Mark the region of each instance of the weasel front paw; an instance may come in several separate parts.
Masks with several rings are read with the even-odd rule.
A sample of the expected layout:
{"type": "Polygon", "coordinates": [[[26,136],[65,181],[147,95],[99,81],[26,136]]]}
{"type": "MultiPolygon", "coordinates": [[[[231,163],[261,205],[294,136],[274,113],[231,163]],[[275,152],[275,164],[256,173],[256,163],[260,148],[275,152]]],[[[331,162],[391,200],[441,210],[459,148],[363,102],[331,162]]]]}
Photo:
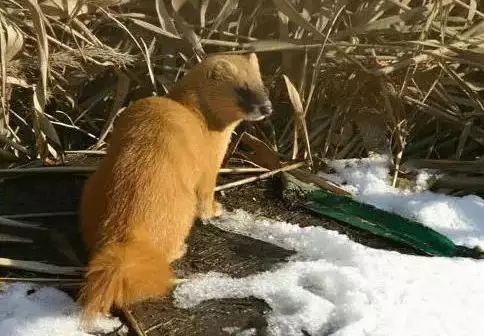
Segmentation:
{"type": "Polygon", "coordinates": [[[200,215],[200,219],[205,220],[221,216],[223,213],[223,207],[219,202],[215,201],[213,201],[212,206],[207,208],[202,211],[200,215]]]}
{"type": "Polygon", "coordinates": [[[222,204],[216,201],[214,201],[213,206],[214,216],[212,217],[219,217],[223,214],[224,210],[222,204]]]}

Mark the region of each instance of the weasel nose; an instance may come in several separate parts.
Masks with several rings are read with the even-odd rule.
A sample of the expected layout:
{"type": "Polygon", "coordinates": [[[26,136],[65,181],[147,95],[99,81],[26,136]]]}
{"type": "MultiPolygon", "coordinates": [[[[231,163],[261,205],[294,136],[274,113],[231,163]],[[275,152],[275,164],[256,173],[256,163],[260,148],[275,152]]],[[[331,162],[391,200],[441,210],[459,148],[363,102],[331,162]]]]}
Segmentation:
{"type": "Polygon", "coordinates": [[[272,103],[268,100],[267,100],[262,104],[261,104],[259,108],[260,108],[260,113],[264,116],[268,116],[272,114],[272,103]]]}

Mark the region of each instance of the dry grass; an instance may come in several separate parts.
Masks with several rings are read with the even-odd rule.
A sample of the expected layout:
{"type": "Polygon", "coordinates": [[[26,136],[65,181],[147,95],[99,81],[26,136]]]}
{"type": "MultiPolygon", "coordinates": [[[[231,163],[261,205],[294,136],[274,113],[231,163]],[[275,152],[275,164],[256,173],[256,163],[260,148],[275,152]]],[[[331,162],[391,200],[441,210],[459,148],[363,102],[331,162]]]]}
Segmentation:
{"type": "MultiPolygon", "coordinates": [[[[102,150],[117,115],[134,99],[153,94],[163,95],[187,68],[210,53],[254,50],[258,52],[278,112],[271,120],[255,125],[245,125],[240,129],[260,139],[284,161],[303,159],[319,168],[324,159],[356,157],[373,152],[391,152],[394,158],[396,184],[401,162],[410,159],[442,159],[453,161],[480,159],[484,146],[484,18],[482,1],[470,0],[411,1],[405,0],[332,1],[328,0],[261,0],[257,1],[219,0],[90,0],[0,0],[0,46],[1,72],[0,159],[16,163],[40,157],[46,164],[59,162],[66,150],[102,150]]],[[[244,152],[234,149],[239,160],[245,160],[244,152]]]]}

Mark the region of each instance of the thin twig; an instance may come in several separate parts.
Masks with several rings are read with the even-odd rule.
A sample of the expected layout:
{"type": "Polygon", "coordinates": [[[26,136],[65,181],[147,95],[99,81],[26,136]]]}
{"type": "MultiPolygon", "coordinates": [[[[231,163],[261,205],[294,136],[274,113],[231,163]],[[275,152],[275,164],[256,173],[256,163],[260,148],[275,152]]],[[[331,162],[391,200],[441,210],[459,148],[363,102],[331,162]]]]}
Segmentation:
{"type": "Polygon", "coordinates": [[[246,156],[241,153],[240,156],[242,156],[242,158],[232,157],[228,160],[238,162],[242,164],[246,164],[251,165],[256,168],[265,168],[260,165],[246,158],[246,156]]]}
{"type": "Polygon", "coordinates": [[[215,189],[215,191],[225,190],[226,189],[242,185],[271,177],[271,176],[275,175],[280,172],[289,171],[300,167],[306,164],[304,163],[306,162],[298,162],[293,164],[292,164],[273,170],[257,176],[247,178],[237,181],[218,186],[215,189]]]}
{"type": "Polygon", "coordinates": [[[10,283],[19,282],[30,283],[34,283],[51,287],[54,287],[62,289],[75,289],[79,288],[82,284],[82,278],[78,278],[74,279],[72,278],[68,279],[42,278],[31,278],[27,277],[23,278],[17,277],[0,277],[0,283],[10,283]]]}
{"type": "Polygon", "coordinates": [[[79,274],[83,269],[82,267],[62,266],[53,265],[45,263],[34,261],[18,260],[7,258],[0,258],[0,266],[4,267],[20,269],[30,271],[52,274],[72,275],[79,274]]]}
{"type": "Polygon", "coordinates": [[[94,172],[96,168],[95,166],[84,166],[80,167],[68,166],[66,167],[47,167],[25,168],[18,168],[4,169],[0,169],[0,175],[10,175],[33,174],[56,173],[75,173],[75,174],[79,173],[83,174],[86,173],[88,174],[94,172]]]}
{"type": "Polygon", "coordinates": [[[104,150],[69,150],[71,151],[66,150],[65,153],[68,154],[82,154],[93,155],[97,155],[102,156],[106,154],[106,151],[104,150]]]}
{"type": "Polygon", "coordinates": [[[33,243],[33,240],[29,238],[20,237],[20,236],[11,235],[3,233],[0,233],[0,243],[17,243],[28,244],[33,243]]]}
{"type": "Polygon", "coordinates": [[[150,333],[152,331],[157,329],[167,323],[166,321],[161,321],[163,322],[159,322],[147,328],[145,331],[146,334],[150,333]]]}
{"type": "Polygon", "coordinates": [[[20,222],[15,220],[3,217],[0,217],[0,226],[8,226],[12,227],[29,229],[40,230],[47,230],[46,228],[38,224],[20,222]]]}
{"type": "Polygon", "coordinates": [[[315,174],[302,169],[295,169],[288,174],[293,176],[297,179],[303,182],[307,183],[311,183],[321,188],[329,191],[338,195],[351,195],[351,193],[345,190],[335,183],[322,177],[315,174]]]}
{"type": "Polygon", "coordinates": [[[221,168],[219,172],[221,174],[247,174],[264,172],[270,171],[268,169],[264,168],[221,168]]]}
{"type": "MultiPolygon", "coordinates": [[[[400,166],[402,160],[404,147],[398,151],[398,152],[395,157],[394,170],[393,176],[392,179],[392,187],[396,187],[400,166]]],[[[403,140],[403,144],[405,143],[403,140]]]]}
{"type": "Polygon", "coordinates": [[[187,281],[189,279],[183,278],[175,278],[173,281],[174,284],[177,285],[181,284],[182,283],[187,281]]]}
{"type": "MultiPolygon", "coordinates": [[[[57,212],[35,213],[29,213],[19,214],[5,215],[1,216],[5,219],[16,219],[37,218],[44,218],[53,217],[72,216],[76,216],[78,213],[74,211],[69,211],[71,212],[57,212]]],[[[34,224],[27,224],[30,229],[32,225],[36,225],[34,224]]],[[[21,223],[19,224],[25,225],[25,223],[21,223]]],[[[40,227],[40,229],[44,229],[46,228],[40,227]]]]}
{"type": "Polygon", "coordinates": [[[139,336],[146,336],[146,334],[140,326],[139,324],[129,309],[125,308],[121,308],[121,310],[125,316],[130,325],[131,329],[139,336]]]}
{"type": "Polygon", "coordinates": [[[81,278],[44,278],[36,277],[32,278],[26,277],[20,278],[22,277],[0,277],[0,282],[23,282],[44,283],[58,283],[56,282],[63,283],[80,283],[84,280],[81,278]]]}
{"type": "MultiPolygon", "coordinates": [[[[22,168],[0,169],[0,175],[10,175],[33,174],[63,173],[70,174],[89,174],[94,172],[97,168],[97,166],[69,166],[65,167],[46,167],[26,168],[22,168]]],[[[233,174],[254,173],[267,171],[267,169],[261,168],[246,168],[242,167],[240,168],[235,167],[231,168],[221,168],[219,173],[224,174],[233,174]]]]}

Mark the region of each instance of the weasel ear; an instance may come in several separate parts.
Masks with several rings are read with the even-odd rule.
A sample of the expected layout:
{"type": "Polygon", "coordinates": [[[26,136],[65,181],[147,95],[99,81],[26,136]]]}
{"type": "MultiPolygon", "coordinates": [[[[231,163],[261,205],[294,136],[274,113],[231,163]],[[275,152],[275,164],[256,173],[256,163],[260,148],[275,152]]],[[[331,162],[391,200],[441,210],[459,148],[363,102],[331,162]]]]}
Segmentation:
{"type": "Polygon", "coordinates": [[[259,71],[259,65],[258,58],[255,52],[252,52],[245,54],[245,56],[248,60],[251,65],[252,66],[259,71]]]}
{"type": "Polygon", "coordinates": [[[258,58],[255,52],[249,52],[251,53],[247,53],[246,56],[252,64],[253,63],[257,63],[258,65],[258,58]]]}
{"type": "Polygon", "coordinates": [[[237,74],[238,70],[236,66],[230,62],[224,59],[220,59],[212,66],[208,73],[208,77],[211,79],[225,79],[234,77],[237,74]]]}

